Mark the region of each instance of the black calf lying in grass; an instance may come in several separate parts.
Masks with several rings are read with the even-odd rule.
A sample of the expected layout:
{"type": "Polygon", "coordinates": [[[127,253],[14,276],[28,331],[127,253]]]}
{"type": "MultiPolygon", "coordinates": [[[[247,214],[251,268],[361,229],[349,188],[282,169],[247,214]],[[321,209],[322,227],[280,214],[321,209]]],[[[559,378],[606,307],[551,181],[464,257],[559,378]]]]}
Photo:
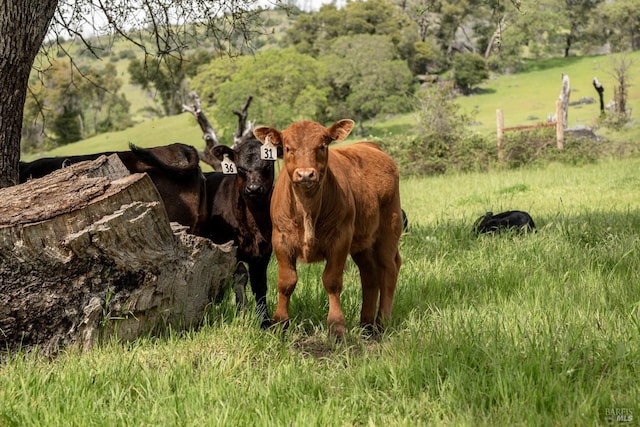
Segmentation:
{"type": "Polygon", "coordinates": [[[477,234],[486,233],[499,233],[506,230],[516,230],[519,232],[530,231],[534,231],[536,227],[532,218],[527,212],[519,211],[507,211],[495,215],[491,212],[487,212],[484,216],[479,217],[474,224],[474,230],[477,234]]]}

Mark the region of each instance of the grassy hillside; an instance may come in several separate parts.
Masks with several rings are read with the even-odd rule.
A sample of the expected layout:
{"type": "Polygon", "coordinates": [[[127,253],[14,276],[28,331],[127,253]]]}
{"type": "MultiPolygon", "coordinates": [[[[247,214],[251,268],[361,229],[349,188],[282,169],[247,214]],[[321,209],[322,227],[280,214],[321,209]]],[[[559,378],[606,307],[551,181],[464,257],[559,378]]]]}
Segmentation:
{"type": "Polygon", "coordinates": [[[48,152],[41,153],[24,156],[23,160],[28,161],[42,157],[97,153],[102,152],[128,150],[128,144],[132,143],[141,147],[150,147],[164,145],[176,142],[180,142],[194,146],[199,149],[203,149],[205,144],[202,138],[202,132],[195,119],[191,114],[185,113],[180,115],[149,120],[122,131],[101,134],[94,137],[71,144],[59,147],[48,152]]]}
{"type": "MultiPolygon", "coordinates": [[[[595,127],[600,113],[597,93],[592,85],[593,76],[597,76],[605,88],[605,103],[612,99],[614,79],[611,75],[611,55],[602,56],[559,58],[531,62],[528,66],[529,71],[510,75],[496,75],[478,87],[479,91],[474,95],[457,98],[456,102],[460,105],[463,111],[474,114],[475,122],[472,127],[475,131],[493,138],[496,132],[496,109],[503,109],[505,127],[535,124],[546,121],[548,114],[555,114],[555,103],[560,93],[563,73],[569,75],[571,87],[570,102],[574,102],[583,97],[593,98],[597,103],[569,106],[568,126],[583,125],[595,127]]],[[[399,116],[372,121],[372,135],[381,136],[411,131],[415,126],[416,120],[413,114],[399,116]]],[[[626,55],[634,63],[629,72],[630,83],[628,105],[632,112],[632,116],[637,122],[640,112],[640,52],[634,52],[626,55]]],[[[599,135],[616,140],[631,142],[640,140],[640,126],[635,124],[620,132],[614,133],[602,128],[597,131],[599,135]]]]}
{"type": "MultiPolygon", "coordinates": [[[[502,108],[506,127],[539,123],[546,121],[547,116],[555,114],[555,103],[559,96],[562,82],[562,73],[569,76],[571,87],[571,103],[583,97],[595,98],[596,103],[570,106],[568,117],[568,126],[582,125],[595,126],[600,113],[597,93],[592,85],[593,76],[597,76],[605,88],[605,104],[613,98],[614,79],[611,75],[611,56],[603,56],[561,58],[532,62],[529,66],[530,71],[511,75],[502,75],[488,81],[480,86],[482,93],[472,96],[459,98],[458,101],[465,111],[477,111],[476,120],[478,124],[477,129],[482,132],[496,132],[496,110],[502,108]]],[[[634,52],[626,56],[635,63],[629,70],[628,80],[631,84],[628,105],[634,113],[635,118],[640,112],[640,52],[634,52]]]]}
{"type": "MultiPolygon", "coordinates": [[[[292,325],[288,331],[260,331],[252,308],[238,315],[232,296],[210,309],[201,329],[144,338],[125,344],[110,341],[85,353],[69,348],[52,360],[23,353],[0,365],[0,426],[48,425],[236,425],[241,426],[312,425],[333,426],[356,425],[414,426],[419,425],[609,425],[611,414],[640,414],[640,257],[640,200],[638,196],[640,159],[633,158],[574,167],[556,163],[517,170],[403,179],[401,185],[402,204],[409,217],[410,229],[401,239],[402,266],[397,289],[392,323],[380,340],[362,339],[358,325],[361,296],[357,269],[349,262],[341,301],[349,329],[344,343],[332,343],[326,339],[327,298],[321,283],[322,265],[299,265],[299,284],[291,300],[292,325]],[[490,210],[496,212],[514,209],[530,211],[539,229],[536,234],[477,237],[470,232],[474,219],[490,210]]],[[[467,108],[478,106],[479,131],[494,134],[495,108],[503,108],[507,126],[543,121],[559,93],[561,72],[569,73],[574,89],[572,99],[594,92],[590,84],[598,57],[548,61],[526,73],[499,77],[483,86],[484,93],[459,100],[467,108]]],[[[104,135],[54,150],[47,155],[62,155],[126,149],[129,142],[145,147],[179,141],[203,147],[200,129],[189,114],[144,123],[122,132],[104,135]]],[[[412,114],[370,123],[374,135],[413,131],[412,114]]],[[[570,124],[591,123],[599,113],[595,104],[569,110],[570,124]]],[[[276,300],[277,268],[273,259],[269,269],[268,304],[273,311],[276,300]]],[[[633,109],[638,112],[638,84],[631,87],[633,109]]],[[[637,124],[622,136],[634,142],[637,124]]],[[[605,75],[597,74],[609,89],[605,75]]]]}

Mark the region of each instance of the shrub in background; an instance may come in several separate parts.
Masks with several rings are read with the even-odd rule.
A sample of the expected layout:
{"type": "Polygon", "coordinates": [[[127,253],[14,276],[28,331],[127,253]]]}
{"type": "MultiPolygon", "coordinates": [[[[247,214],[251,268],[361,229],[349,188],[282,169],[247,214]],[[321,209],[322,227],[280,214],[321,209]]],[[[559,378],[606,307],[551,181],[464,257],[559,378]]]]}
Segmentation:
{"type": "Polygon", "coordinates": [[[384,148],[398,163],[403,175],[430,175],[454,172],[487,171],[496,156],[495,145],[484,137],[469,131],[467,124],[472,121],[472,117],[461,111],[460,106],[456,104],[453,84],[449,82],[427,86],[420,89],[415,97],[415,107],[417,123],[416,133],[412,135],[392,137],[379,142],[384,148]]]}
{"type": "Polygon", "coordinates": [[[503,143],[504,155],[504,166],[508,168],[513,169],[529,165],[544,164],[551,162],[558,162],[573,165],[580,165],[592,163],[604,158],[619,158],[639,155],[637,144],[617,143],[602,139],[596,140],[592,138],[565,134],[564,147],[561,151],[557,149],[556,133],[554,128],[541,128],[543,129],[506,133],[503,143]]]}
{"type": "Polygon", "coordinates": [[[483,57],[477,53],[465,52],[454,56],[453,63],[453,78],[456,84],[465,94],[469,94],[474,86],[476,86],[485,80],[489,78],[489,70],[483,57]]]}

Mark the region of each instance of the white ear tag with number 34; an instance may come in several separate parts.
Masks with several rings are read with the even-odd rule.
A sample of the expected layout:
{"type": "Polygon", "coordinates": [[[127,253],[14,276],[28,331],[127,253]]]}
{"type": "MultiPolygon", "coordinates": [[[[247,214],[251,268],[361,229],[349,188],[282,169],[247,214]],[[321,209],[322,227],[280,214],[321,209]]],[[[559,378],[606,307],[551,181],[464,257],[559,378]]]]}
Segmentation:
{"type": "Polygon", "coordinates": [[[221,162],[222,172],[225,174],[237,174],[237,169],[236,165],[233,161],[229,159],[229,155],[225,154],[222,161],[221,162]]]}
{"type": "Polygon", "coordinates": [[[272,144],[269,137],[267,137],[260,150],[260,157],[262,160],[275,161],[277,160],[277,147],[272,144]]]}

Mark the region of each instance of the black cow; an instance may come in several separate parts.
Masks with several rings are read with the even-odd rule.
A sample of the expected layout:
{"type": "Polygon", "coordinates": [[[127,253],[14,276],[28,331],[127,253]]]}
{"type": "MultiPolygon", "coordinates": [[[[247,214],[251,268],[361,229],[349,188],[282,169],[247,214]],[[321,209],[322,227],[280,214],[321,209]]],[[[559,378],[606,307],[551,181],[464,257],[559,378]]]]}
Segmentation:
{"type": "Polygon", "coordinates": [[[491,212],[487,212],[484,216],[479,217],[474,224],[474,230],[477,234],[486,233],[499,233],[506,230],[516,230],[520,232],[527,231],[532,231],[536,228],[533,220],[529,213],[521,211],[507,211],[495,215],[491,212]]]}
{"type": "Polygon", "coordinates": [[[194,147],[179,143],[175,143],[170,145],[144,149],[130,144],[130,151],[96,153],[94,154],[62,157],[44,158],[29,162],[20,162],[20,179],[21,183],[33,178],[39,178],[65,166],[83,161],[94,160],[103,155],[117,154],[127,169],[132,173],[147,173],[155,185],[164,204],[169,220],[187,226],[190,233],[200,235],[207,216],[205,181],[199,166],[199,159],[197,151],[194,147]]]}
{"type": "Polygon", "coordinates": [[[209,213],[203,235],[216,243],[224,243],[232,239],[237,247],[238,266],[235,274],[236,282],[236,302],[240,308],[244,305],[243,293],[237,291],[246,284],[246,275],[243,282],[240,276],[246,271],[243,263],[247,263],[250,284],[256,300],[257,312],[263,328],[270,326],[271,322],[266,302],[267,284],[267,268],[272,252],[271,238],[272,232],[272,224],[270,214],[270,204],[274,179],[274,162],[260,159],[261,142],[254,138],[249,138],[234,149],[221,145],[212,148],[212,154],[221,161],[226,156],[236,164],[237,174],[225,174],[221,172],[205,173],[209,213]]]}

